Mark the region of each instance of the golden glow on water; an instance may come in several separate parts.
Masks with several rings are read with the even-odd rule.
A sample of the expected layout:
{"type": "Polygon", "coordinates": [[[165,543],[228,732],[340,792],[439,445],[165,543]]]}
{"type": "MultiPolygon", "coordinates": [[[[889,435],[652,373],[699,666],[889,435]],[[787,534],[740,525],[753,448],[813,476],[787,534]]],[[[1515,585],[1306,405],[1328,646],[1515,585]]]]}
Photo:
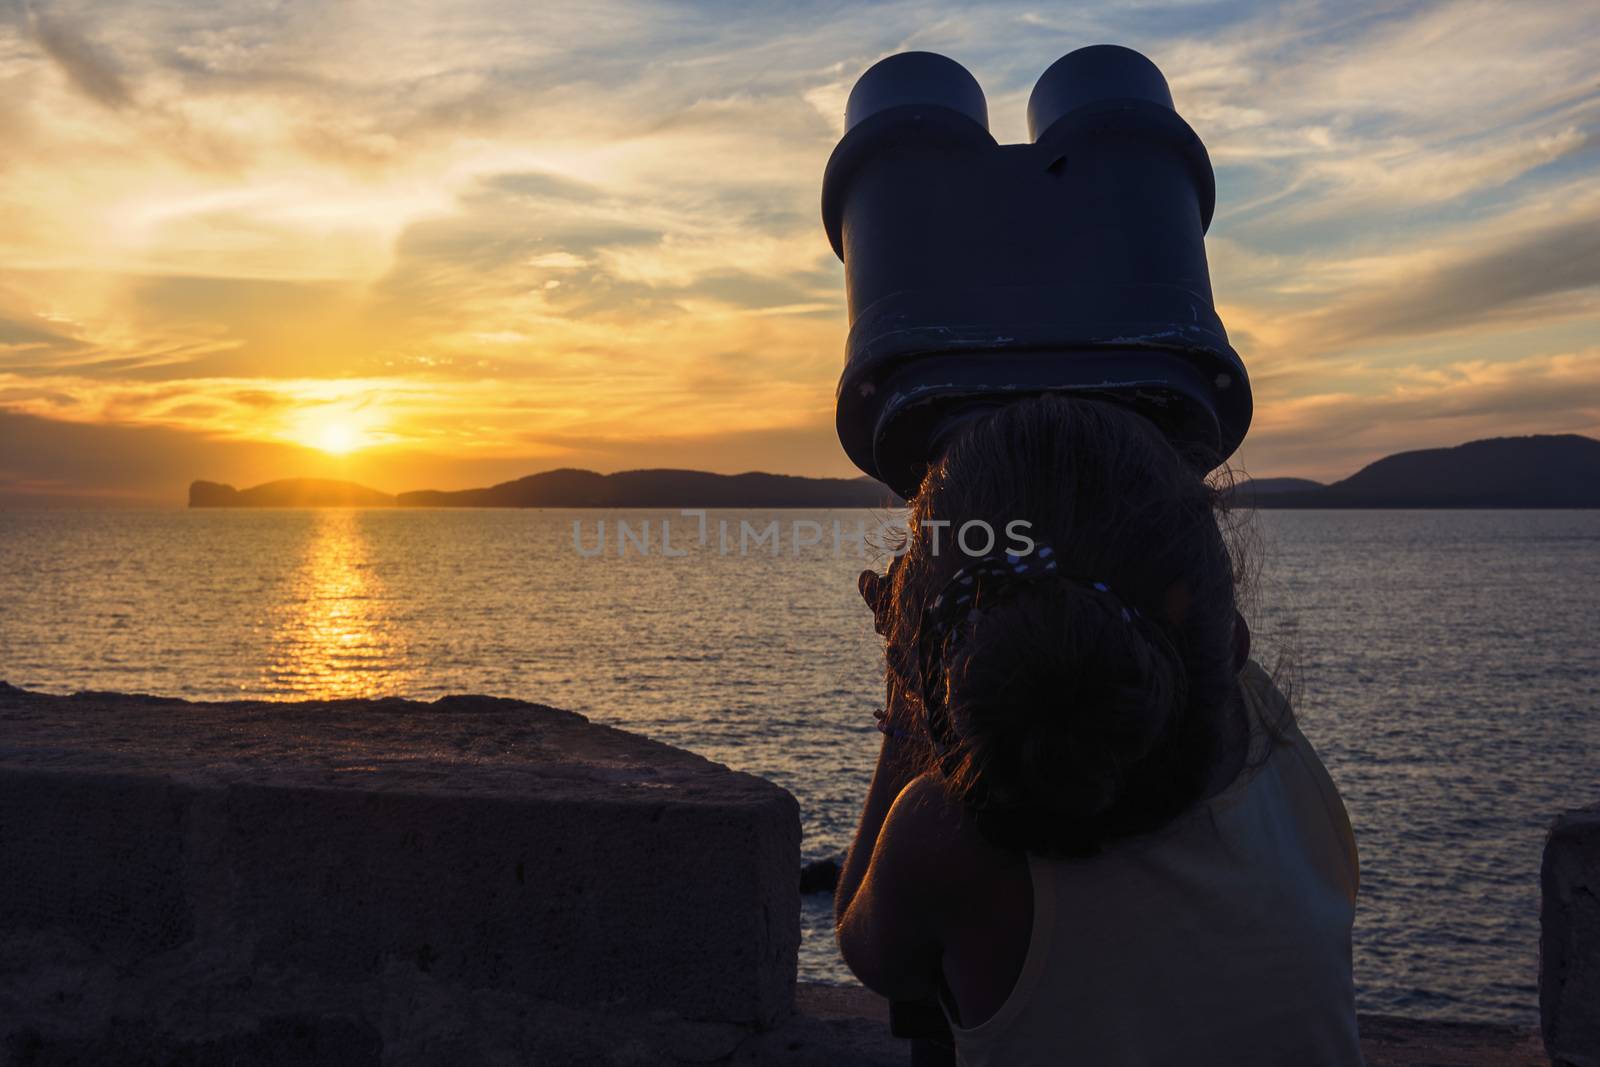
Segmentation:
{"type": "Polygon", "coordinates": [[[308,514],[314,526],[303,563],[281,601],[275,606],[270,659],[263,672],[265,683],[299,697],[328,698],[381,696],[402,692],[405,676],[405,644],[387,618],[389,605],[381,579],[375,570],[361,512],[353,509],[322,509],[308,514]]]}

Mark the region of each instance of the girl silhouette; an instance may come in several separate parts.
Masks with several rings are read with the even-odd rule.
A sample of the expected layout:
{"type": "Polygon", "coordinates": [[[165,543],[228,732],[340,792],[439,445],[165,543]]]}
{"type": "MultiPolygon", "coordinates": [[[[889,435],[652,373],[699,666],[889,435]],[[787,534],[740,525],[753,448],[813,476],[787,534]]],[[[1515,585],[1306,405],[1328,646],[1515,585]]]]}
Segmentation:
{"type": "MultiPolygon", "coordinates": [[[[836,895],[837,934],[845,960],[865,985],[896,1001],[936,1000],[945,1013],[960,1064],[1360,1065],[1349,943],[1359,873],[1354,838],[1338,793],[1276,684],[1249,655],[1234,559],[1217,521],[1223,503],[1186,458],[1144,417],[1110,402],[1057,395],[1012,402],[968,424],[928,472],[911,503],[909,544],[884,577],[867,571],[861,585],[887,643],[888,680],[882,752],[836,895]],[[974,558],[953,536],[973,522],[997,532],[997,548],[974,558]],[[1006,555],[1008,526],[1031,541],[1006,555]]],[[[975,526],[965,543],[986,544],[975,526]]]]}

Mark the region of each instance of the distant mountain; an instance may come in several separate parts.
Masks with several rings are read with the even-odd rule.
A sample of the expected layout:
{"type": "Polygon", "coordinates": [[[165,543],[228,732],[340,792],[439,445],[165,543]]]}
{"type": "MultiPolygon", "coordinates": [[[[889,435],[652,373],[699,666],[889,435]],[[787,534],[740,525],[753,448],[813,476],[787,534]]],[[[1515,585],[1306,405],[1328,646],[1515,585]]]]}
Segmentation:
{"type": "Polygon", "coordinates": [[[452,492],[424,491],[398,494],[397,503],[403,506],[580,507],[861,507],[885,505],[893,496],[880,484],[868,478],[846,479],[809,478],[761,473],[724,475],[688,470],[662,469],[626,471],[608,475],[573,469],[559,469],[484,488],[452,492]]]}
{"type": "Polygon", "coordinates": [[[241,491],[230,485],[205,481],[195,481],[189,488],[189,507],[361,507],[394,506],[395,498],[391,495],[350,482],[316,479],[286,479],[266,483],[241,491]]]}
{"type": "Polygon", "coordinates": [[[756,473],[729,475],[670,469],[629,471],[606,475],[584,470],[559,469],[484,488],[455,491],[422,490],[391,495],[350,483],[305,479],[277,481],[241,491],[227,485],[198,481],[190,486],[189,507],[403,506],[408,507],[632,507],[711,508],[860,507],[895,506],[902,502],[878,482],[868,478],[844,479],[812,478],[756,473]]]}
{"type": "Polygon", "coordinates": [[[1325,488],[1324,484],[1308,479],[1289,477],[1246,479],[1236,484],[1228,494],[1230,502],[1237,506],[1257,506],[1255,502],[1260,498],[1270,499],[1280,494],[1303,492],[1325,488]]]}
{"type": "Polygon", "coordinates": [[[1492,438],[1451,447],[1404,452],[1375,461],[1348,478],[1322,487],[1268,492],[1266,479],[1256,485],[1249,498],[1235,495],[1240,505],[1267,508],[1600,508],[1600,440],[1569,434],[1492,438]]]}
{"type": "MultiPolygon", "coordinates": [[[[244,490],[200,480],[190,486],[190,507],[296,507],[339,506],[601,508],[747,508],[899,506],[903,501],[872,479],[809,478],[761,473],[725,475],[689,470],[661,469],[627,471],[606,475],[579,469],[557,469],[484,488],[450,491],[424,490],[391,495],[348,482],[308,479],[275,481],[244,490]]],[[[1230,496],[1235,506],[1267,508],[1440,508],[1445,507],[1600,508],[1600,440],[1577,435],[1539,435],[1480,440],[1453,447],[1401,453],[1373,462],[1349,478],[1326,485],[1298,477],[1245,480],[1230,496]]]]}

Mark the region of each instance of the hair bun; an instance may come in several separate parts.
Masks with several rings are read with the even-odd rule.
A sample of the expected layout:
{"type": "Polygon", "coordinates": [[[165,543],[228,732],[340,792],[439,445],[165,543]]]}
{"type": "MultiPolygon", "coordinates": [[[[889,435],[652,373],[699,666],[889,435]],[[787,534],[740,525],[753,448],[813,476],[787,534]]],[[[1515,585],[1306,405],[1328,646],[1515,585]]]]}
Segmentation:
{"type": "Polygon", "coordinates": [[[1154,621],[1130,611],[1106,592],[1067,583],[1051,583],[1022,590],[979,612],[950,652],[945,671],[945,697],[951,728],[958,742],[946,763],[946,776],[959,788],[964,780],[977,787],[972,808],[984,822],[1001,828],[998,835],[1035,839],[1041,826],[1055,827],[1061,852],[1083,852],[1115,819],[1135,770],[1155,749],[1186,702],[1183,665],[1169,638],[1154,621]]]}

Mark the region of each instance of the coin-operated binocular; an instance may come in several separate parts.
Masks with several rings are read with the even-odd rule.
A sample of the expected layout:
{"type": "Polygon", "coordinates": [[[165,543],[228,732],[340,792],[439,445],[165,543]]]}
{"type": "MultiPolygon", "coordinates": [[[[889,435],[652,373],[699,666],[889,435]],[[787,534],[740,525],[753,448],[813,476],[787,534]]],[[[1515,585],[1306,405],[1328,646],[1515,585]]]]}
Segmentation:
{"type": "Polygon", "coordinates": [[[1198,136],[1176,112],[1164,77],[1146,57],[1124,47],[1101,45],[1076,50],[1054,63],[1036,83],[1027,106],[1031,143],[999,145],[988,131],[986,99],[972,75],[956,62],[934,53],[910,52],[887,57],[861,76],[848,98],[845,133],[826,165],[821,210],[831,245],[844,262],[850,322],[846,366],[838,388],[836,429],[854,464],[905,496],[911,494],[955,427],[984,410],[1023,396],[1065,390],[1123,402],[1149,417],[1205,472],[1232,455],[1247,431],[1252,409],[1249,381],[1214,308],[1203,241],[1213,211],[1216,188],[1208,156],[1198,136]]]}

